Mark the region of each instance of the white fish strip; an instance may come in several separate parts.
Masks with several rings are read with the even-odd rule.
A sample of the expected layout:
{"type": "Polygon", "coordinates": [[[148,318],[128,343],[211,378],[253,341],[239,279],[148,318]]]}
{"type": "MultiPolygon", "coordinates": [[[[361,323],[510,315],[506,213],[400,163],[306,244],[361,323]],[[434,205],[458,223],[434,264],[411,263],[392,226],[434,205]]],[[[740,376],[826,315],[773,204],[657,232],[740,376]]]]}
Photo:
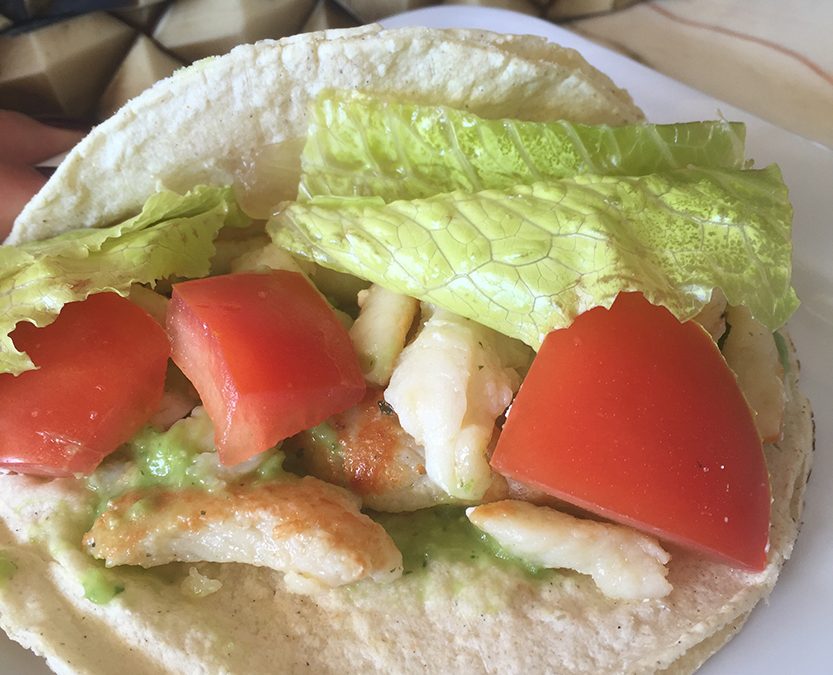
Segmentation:
{"type": "Polygon", "coordinates": [[[671,557],[653,538],[627,527],[576,518],[549,508],[513,500],[505,500],[467,509],[467,515],[474,525],[495,539],[508,553],[534,565],[547,568],[568,568],[591,576],[601,592],[611,598],[633,600],[664,597],[673,589],[666,578],[668,571],[665,565],[671,557]]]}
{"type": "Polygon", "coordinates": [[[488,460],[488,449],[497,417],[505,411],[520,383],[520,378],[514,370],[503,366],[496,343],[504,338],[488,328],[444,310],[433,310],[415,340],[404,349],[394,370],[385,398],[397,413],[402,428],[424,447],[426,470],[429,476],[450,495],[464,499],[480,499],[491,484],[492,475],[488,460]]]}

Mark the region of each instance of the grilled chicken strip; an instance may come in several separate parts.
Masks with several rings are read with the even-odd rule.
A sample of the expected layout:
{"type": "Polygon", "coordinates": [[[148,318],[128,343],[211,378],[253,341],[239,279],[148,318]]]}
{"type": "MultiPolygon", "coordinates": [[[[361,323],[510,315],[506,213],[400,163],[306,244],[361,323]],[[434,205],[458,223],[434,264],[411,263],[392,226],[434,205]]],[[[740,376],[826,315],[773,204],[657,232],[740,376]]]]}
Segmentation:
{"type": "Polygon", "coordinates": [[[359,501],[344,490],[311,477],[261,485],[235,486],[215,492],[197,489],[171,490],[157,488],[130,492],[112,501],[83,539],[89,554],[106,561],[108,567],[127,564],[150,567],[172,562],[235,562],[267,567],[284,572],[288,589],[298,592],[310,592],[323,587],[335,587],[368,578],[381,582],[398,578],[403,570],[401,554],[383,528],[359,511],[359,501]]]}
{"type": "MultiPolygon", "coordinates": [[[[366,395],[357,405],[332,417],[324,423],[301,433],[284,443],[282,449],[287,455],[288,461],[304,472],[345,488],[360,496],[365,507],[384,512],[412,511],[447,503],[472,504],[475,500],[464,500],[452,497],[426,474],[424,450],[414,438],[404,431],[395,412],[384,400],[384,389],[369,386],[366,395]]],[[[493,473],[491,484],[482,501],[501,499],[510,495],[505,479],[493,473]]]]}
{"type": "Polygon", "coordinates": [[[449,500],[448,495],[428,477],[424,464],[424,452],[414,439],[403,430],[394,411],[385,402],[382,388],[369,387],[363,400],[351,409],[331,417],[328,421],[289,440],[283,447],[288,456],[305,471],[328,482],[343,486],[361,497],[365,506],[380,511],[409,511],[432,506],[449,500]]]}

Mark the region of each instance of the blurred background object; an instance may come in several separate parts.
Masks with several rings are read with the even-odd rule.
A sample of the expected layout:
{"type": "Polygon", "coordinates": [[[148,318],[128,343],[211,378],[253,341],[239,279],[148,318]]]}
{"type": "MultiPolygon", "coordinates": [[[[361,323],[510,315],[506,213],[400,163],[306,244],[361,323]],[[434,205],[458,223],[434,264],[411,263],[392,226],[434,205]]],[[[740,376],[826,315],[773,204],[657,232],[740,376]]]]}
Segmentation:
{"type": "Polygon", "coordinates": [[[279,38],[299,32],[314,6],[314,0],[178,0],[167,7],[153,31],[153,38],[177,57],[187,62],[227,52],[238,44],[249,43],[266,38],[279,38]]]}
{"type": "Polygon", "coordinates": [[[0,108],[8,108],[40,117],[64,117],[80,119],[89,116],[99,95],[104,91],[114,71],[134,40],[133,28],[103,11],[67,18],[18,35],[0,37],[0,108]]]}

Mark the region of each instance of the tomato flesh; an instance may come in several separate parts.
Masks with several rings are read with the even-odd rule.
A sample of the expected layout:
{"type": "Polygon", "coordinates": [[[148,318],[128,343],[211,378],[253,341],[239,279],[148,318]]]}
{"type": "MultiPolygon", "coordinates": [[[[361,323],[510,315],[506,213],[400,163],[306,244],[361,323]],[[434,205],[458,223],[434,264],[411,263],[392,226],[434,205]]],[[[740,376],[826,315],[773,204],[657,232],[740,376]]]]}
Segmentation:
{"type": "Polygon", "coordinates": [[[0,466],[15,472],[47,476],[65,476],[91,473],[102,459],[135,434],[157,409],[162,398],[166,368],[170,349],[165,331],[141,308],[113,293],[100,293],[81,301],[67,304],[53,323],[40,329],[29,323],[20,323],[10,335],[16,347],[27,352],[38,368],[18,375],[0,374],[0,466]]]}
{"type": "Polygon", "coordinates": [[[610,309],[596,308],[580,316],[571,327],[548,334],[514,402],[490,463],[502,474],[534,486],[599,515],[628,524],[733,565],[760,571],[765,565],[769,530],[770,492],[765,460],[751,411],[713,340],[696,322],[679,323],[666,309],[651,305],[640,293],[621,294],[610,309]]]}
{"type": "Polygon", "coordinates": [[[196,388],[216,429],[215,441],[222,463],[233,466],[359,402],[366,387],[349,335],[326,302],[301,274],[280,270],[267,273],[234,274],[184,282],[175,285],[167,319],[174,360],[196,388]]]}

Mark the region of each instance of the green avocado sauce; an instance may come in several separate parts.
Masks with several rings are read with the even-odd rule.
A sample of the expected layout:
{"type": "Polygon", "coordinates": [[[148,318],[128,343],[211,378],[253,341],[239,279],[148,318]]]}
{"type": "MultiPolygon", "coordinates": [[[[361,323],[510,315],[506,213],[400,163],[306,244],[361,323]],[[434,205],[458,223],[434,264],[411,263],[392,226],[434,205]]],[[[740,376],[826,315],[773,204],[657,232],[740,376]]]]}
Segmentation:
{"type": "Polygon", "coordinates": [[[284,469],[283,465],[285,458],[284,452],[276,451],[261,462],[255,470],[254,474],[256,478],[256,482],[266,482],[278,480],[286,477],[287,473],[284,469]]]}
{"type": "Polygon", "coordinates": [[[337,432],[330,423],[325,421],[310,429],[307,433],[311,442],[317,446],[324,448],[332,455],[340,455],[341,451],[337,432]]]}
{"type": "Polygon", "coordinates": [[[199,461],[202,454],[213,450],[213,428],[206,414],[192,416],[179,421],[165,431],[158,431],[150,427],[143,428],[128,444],[127,449],[135,465],[136,471],[131,488],[166,487],[177,489],[188,487],[196,487],[208,489],[218,487],[216,474],[207,463],[199,461]]]}
{"type": "MultiPolygon", "coordinates": [[[[96,514],[100,515],[106,508],[109,501],[127,492],[161,487],[173,490],[196,488],[212,491],[224,489],[229,481],[256,483],[277,480],[284,476],[283,464],[284,454],[278,450],[272,450],[239,467],[227,468],[219,464],[213,442],[213,426],[204,411],[200,410],[177,422],[164,432],[148,427],[144,428],[117,453],[107,460],[87,480],[87,486],[98,498],[96,514]]],[[[147,516],[153,504],[143,499],[135,503],[128,516],[138,518],[147,516]]]]}
{"type": "Polygon", "coordinates": [[[101,605],[106,604],[125,590],[125,586],[113,578],[113,575],[106,570],[96,567],[91,567],[81,575],[81,581],[84,592],[84,597],[94,603],[101,605]]]}
{"type": "MultiPolygon", "coordinates": [[[[279,450],[270,451],[244,467],[222,468],[218,463],[213,444],[213,427],[203,411],[175,423],[167,432],[146,427],[88,478],[88,487],[96,496],[96,517],[105,512],[109,501],[125,493],[161,487],[173,490],[191,488],[222,491],[231,480],[235,485],[280,480],[289,476],[283,465],[284,453],[279,450]]],[[[495,566],[520,573],[528,577],[540,578],[551,572],[533,566],[506,553],[496,541],[472,525],[465,514],[465,506],[438,506],[410,513],[372,513],[368,514],[386,529],[403,555],[404,574],[417,576],[437,561],[487,569],[495,566]]],[[[109,570],[96,566],[85,569],[81,579],[85,594],[90,601],[100,604],[107,603],[124,590],[124,584],[118,582],[109,570]]],[[[336,454],[339,449],[336,433],[328,423],[322,423],[308,432],[312,439],[336,454]]],[[[154,501],[149,496],[136,501],[125,516],[130,519],[142,519],[152,516],[154,501]]]]}
{"type": "Polygon", "coordinates": [[[166,486],[178,488],[193,485],[205,486],[211,478],[194,471],[194,460],[198,450],[187,436],[181,432],[182,427],[175,426],[167,432],[158,432],[150,428],[145,428],[130,442],[130,448],[139,473],[134,487],[166,486]]]}
{"type": "Polygon", "coordinates": [[[479,565],[495,565],[520,571],[532,577],[542,577],[550,571],[532,565],[508,554],[493,538],[476,528],[467,518],[464,507],[454,506],[438,506],[410,513],[371,513],[371,517],[385,528],[403,555],[403,574],[419,573],[428,568],[433,561],[479,565]]]}
{"type": "MultiPolygon", "coordinates": [[[[213,426],[203,410],[198,408],[192,415],[177,422],[165,432],[146,426],[116,453],[107,458],[85,482],[92,495],[92,517],[75,536],[58,538],[53,532],[48,538],[52,547],[56,541],[72,541],[75,546],[96,519],[106,513],[110,501],[130,492],[140,492],[139,497],[121,517],[131,521],[152,518],[154,509],[153,487],[176,490],[197,488],[212,491],[224,490],[232,481],[236,485],[247,483],[254,485],[283,479],[287,475],[283,467],[284,453],[275,448],[237,467],[224,467],[220,465],[213,441],[213,426]]],[[[149,570],[121,570],[118,575],[76,548],[74,552],[63,551],[74,558],[85,598],[96,604],[107,604],[126,589],[124,579],[140,573],[144,584],[153,579],[165,582],[166,569],[160,568],[149,570]]]]}

